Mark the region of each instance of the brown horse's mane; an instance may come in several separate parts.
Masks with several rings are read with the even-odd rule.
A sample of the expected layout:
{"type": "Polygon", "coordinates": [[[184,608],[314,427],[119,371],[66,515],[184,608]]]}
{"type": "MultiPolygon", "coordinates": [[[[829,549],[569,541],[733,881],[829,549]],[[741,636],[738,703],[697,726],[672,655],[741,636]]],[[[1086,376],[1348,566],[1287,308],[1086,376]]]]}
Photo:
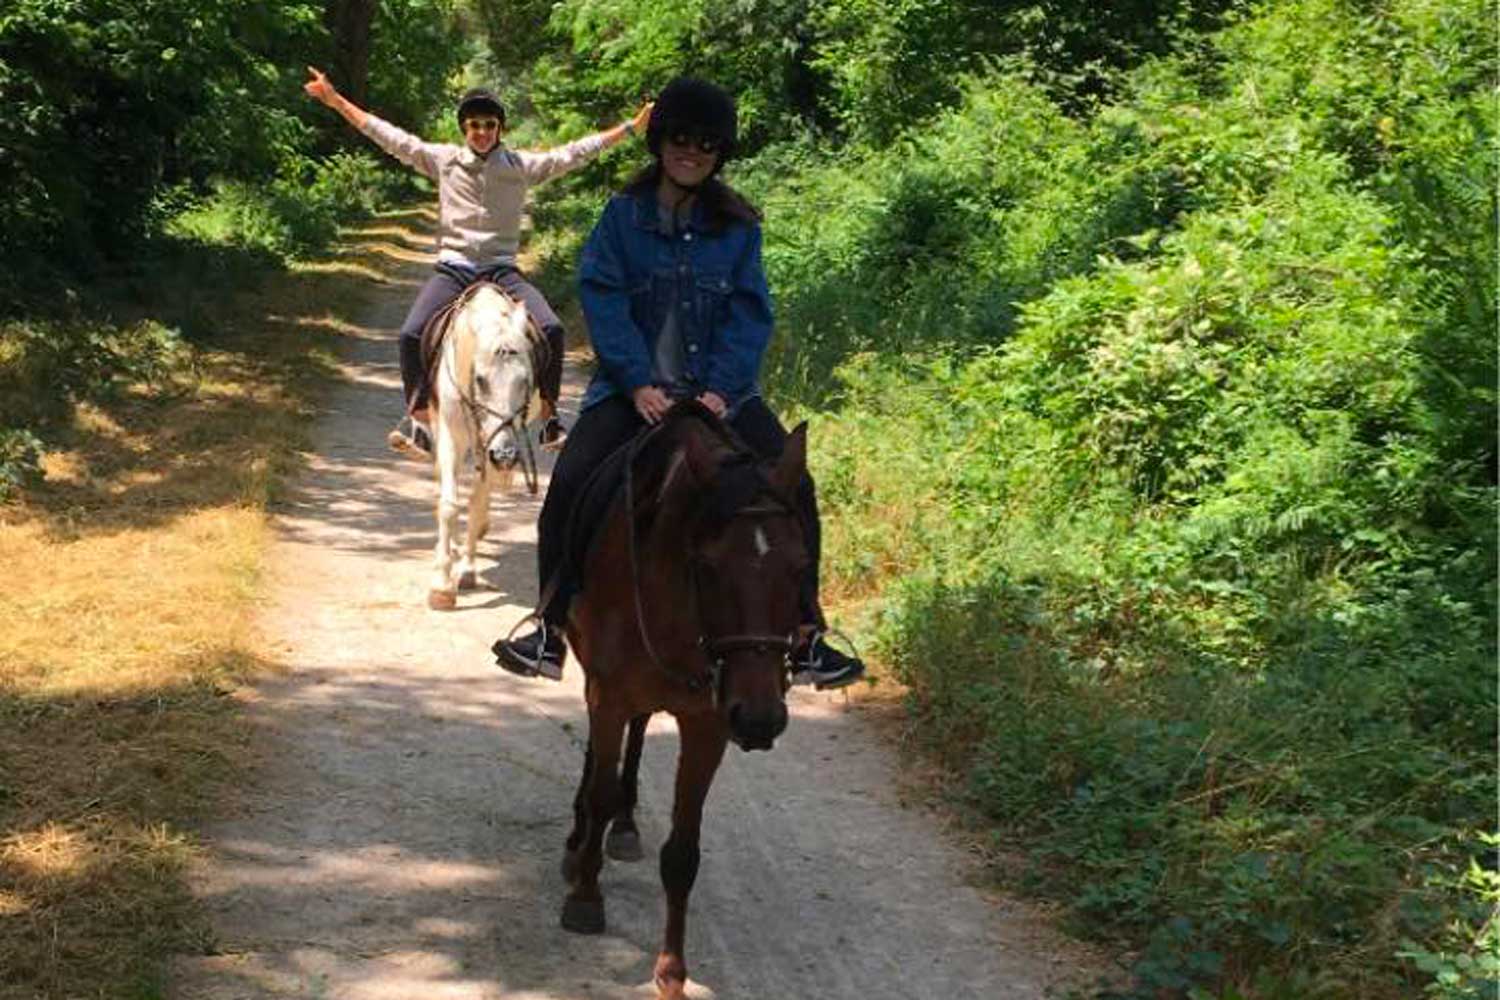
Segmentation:
{"type": "MultiPolygon", "coordinates": [[[[699,508],[711,521],[725,520],[770,490],[770,484],[761,470],[762,460],[739,437],[729,425],[696,401],[684,401],[673,407],[658,425],[647,432],[651,437],[642,441],[632,471],[636,495],[633,499],[639,518],[649,518],[678,459],[681,450],[690,435],[700,435],[713,461],[715,471],[709,483],[698,483],[695,488],[703,491],[699,508]]],[[[683,486],[674,488],[689,488],[684,476],[683,486]]]]}
{"type": "MultiPolygon", "coordinates": [[[[596,469],[571,511],[568,530],[569,571],[581,581],[590,552],[600,540],[606,520],[631,512],[635,531],[642,537],[653,527],[669,493],[690,489],[698,494],[685,505],[704,528],[725,520],[771,490],[758,457],[726,423],[696,401],[683,401],[674,406],[660,423],[642,431],[596,469]],[[690,437],[698,436],[715,469],[709,482],[698,481],[681,469],[684,447],[690,437]],[[629,482],[632,494],[627,501],[623,484],[629,482]]],[[[789,506],[787,498],[776,498],[789,506]]]]}

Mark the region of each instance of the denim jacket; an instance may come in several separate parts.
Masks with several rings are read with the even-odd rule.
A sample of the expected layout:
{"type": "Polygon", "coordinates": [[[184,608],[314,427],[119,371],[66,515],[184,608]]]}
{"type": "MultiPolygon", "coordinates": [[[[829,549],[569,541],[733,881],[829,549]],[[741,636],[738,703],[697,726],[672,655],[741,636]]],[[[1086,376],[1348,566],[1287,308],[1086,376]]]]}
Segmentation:
{"type": "Polygon", "coordinates": [[[618,194],[610,201],[583,250],[580,265],[580,298],[599,366],[583,400],[583,410],[616,394],[630,395],[636,389],[652,382],[655,341],[669,310],[674,310],[686,361],[685,377],[700,391],[710,390],[722,397],[732,412],[745,400],[759,393],[758,371],[773,328],[772,306],[761,260],[761,231],[758,224],[736,222],[720,232],[709,232],[696,205],[689,221],[675,235],[661,232],[654,192],[618,194]]]}

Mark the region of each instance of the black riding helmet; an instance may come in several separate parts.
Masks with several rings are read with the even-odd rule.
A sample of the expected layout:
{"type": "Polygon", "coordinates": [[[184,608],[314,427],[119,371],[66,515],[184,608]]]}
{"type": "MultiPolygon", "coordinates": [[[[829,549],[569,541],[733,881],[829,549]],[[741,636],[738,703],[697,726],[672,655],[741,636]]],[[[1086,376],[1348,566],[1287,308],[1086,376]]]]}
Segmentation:
{"type": "Polygon", "coordinates": [[[737,114],[734,100],[726,91],[714,84],[693,77],[678,77],[667,84],[655,101],[647,128],[646,143],[653,156],[660,157],[663,138],[678,134],[715,139],[720,144],[718,166],[734,155],[737,136],[737,114]]]}
{"type": "Polygon", "coordinates": [[[472,88],[464,93],[458,103],[456,110],[457,119],[461,129],[466,119],[481,114],[493,114],[499,119],[502,129],[506,124],[505,109],[498,96],[492,91],[486,88],[472,88]]]}

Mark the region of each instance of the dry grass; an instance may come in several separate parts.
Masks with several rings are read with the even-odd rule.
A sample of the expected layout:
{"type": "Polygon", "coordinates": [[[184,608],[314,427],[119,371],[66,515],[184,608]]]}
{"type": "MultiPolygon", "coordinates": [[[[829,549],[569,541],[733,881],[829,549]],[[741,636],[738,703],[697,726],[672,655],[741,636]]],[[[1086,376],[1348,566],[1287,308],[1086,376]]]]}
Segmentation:
{"type": "MultiPolygon", "coordinates": [[[[190,360],[167,386],[133,391],[107,404],[81,405],[51,437],[62,446],[46,458],[46,481],[0,512],[0,621],[0,921],[0,998],[160,997],[162,959],[169,952],[204,944],[183,874],[194,853],[193,825],[217,803],[246,753],[232,691],[238,681],[275,666],[258,655],[253,623],[271,503],[297,465],[316,397],[330,374],[339,338],[367,334],[356,325],[368,279],[387,280],[404,255],[389,243],[407,216],[319,264],[270,275],[255,288],[232,294],[183,286],[159,295],[161,321],[197,331],[190,360]]],[[[399,242],[420,247],[421,237],[409,234],[399,242]]]]}

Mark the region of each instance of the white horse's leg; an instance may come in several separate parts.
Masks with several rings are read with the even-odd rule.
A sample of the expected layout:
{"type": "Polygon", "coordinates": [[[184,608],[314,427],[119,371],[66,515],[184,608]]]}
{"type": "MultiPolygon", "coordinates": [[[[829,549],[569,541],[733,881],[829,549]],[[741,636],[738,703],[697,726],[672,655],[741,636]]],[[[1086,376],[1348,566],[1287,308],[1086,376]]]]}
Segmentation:
{"type": "Polygon", "coordinates": [[[439,488],[437,507],[437,540],[434,556],[434,566],[428,594],[428,607],[446,611],[455,607],[457,587],[452,573],[455,547],[454,539],[459,511],[457,481],[462,455],[462,441],[454,426],[458,422],[449,408],[440,403],[438,407],[438,418],[433,424],[435,457],[439,488]]]}
{"type": "Polygon", "coordinates": [[[492,471],[487,460],[481,456],[479,471],[470,493],[464,553],[459,566],[458,585],[460,589],[472,589],[477,586],[477,546],[487,529],[492,477],[492,471]]]}

